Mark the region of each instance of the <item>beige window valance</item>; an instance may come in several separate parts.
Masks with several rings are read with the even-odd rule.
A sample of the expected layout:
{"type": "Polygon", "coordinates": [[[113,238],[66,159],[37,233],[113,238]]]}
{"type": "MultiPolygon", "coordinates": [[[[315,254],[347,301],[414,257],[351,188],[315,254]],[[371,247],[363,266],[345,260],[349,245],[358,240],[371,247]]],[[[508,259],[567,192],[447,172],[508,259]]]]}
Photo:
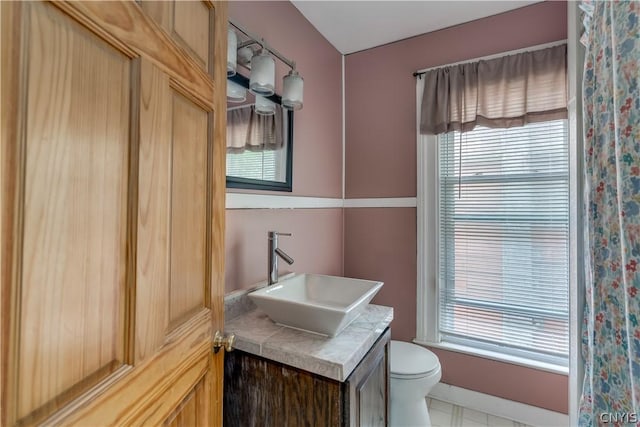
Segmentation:
{"type": "Polygon", "coordinates": [[[420,129],[422,134],[439,134],[454,131],[468,131],[479,125],[494,128],[505,128],[524,125],[528,123],[567,118],[567,102],[566,43],[555,47],[516,54],[494,59],[439,68],[425,72],[423,77],[425,81],[422,101],[420,129]]]}
{"type": "Polygon", "coordinates": [[[283,120],[281,108],[276,108],[274,115],[261,115],[256,113],[252,105],[246,105],[227,110],[227,152],[241,152],[245,150],[255,151],[276,150],[283,147],[283,120]]]}

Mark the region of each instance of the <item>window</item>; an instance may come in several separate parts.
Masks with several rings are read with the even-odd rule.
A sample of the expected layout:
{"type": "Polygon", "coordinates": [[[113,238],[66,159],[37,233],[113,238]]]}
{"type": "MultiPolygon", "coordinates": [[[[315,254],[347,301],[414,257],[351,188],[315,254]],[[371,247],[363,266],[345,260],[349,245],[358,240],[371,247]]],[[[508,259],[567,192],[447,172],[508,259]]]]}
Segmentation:
{"type": "Polygon", "coordinates": [[[241,152],[227,152],[226,176],[230,176],[253,179],[257,180],[278,181],[285,181],[284,156],[286,149],[278,150],[263,150],[257,151],[245,150],[241,152]]]}
{"type": "Polygon", "coordinates": [[[436,336],[442,343],[450,343],[565,366],[568,360],[569,326],[569,170],[567,120],[556,120],[507,129],[493,129],[478,127],[467,133],[454,132],[438,136],[437,151],[437,278],[438,318],[436,336]]]}

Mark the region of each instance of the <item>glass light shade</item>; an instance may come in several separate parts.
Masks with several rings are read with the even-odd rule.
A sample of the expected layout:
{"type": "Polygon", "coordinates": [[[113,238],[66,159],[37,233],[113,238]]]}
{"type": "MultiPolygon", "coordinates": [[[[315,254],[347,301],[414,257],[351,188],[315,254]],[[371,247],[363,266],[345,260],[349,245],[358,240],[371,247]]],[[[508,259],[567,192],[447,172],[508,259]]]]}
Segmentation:
{"type": "Polygon", "coordinates": [[[276,106],[274,102],[260,95],[255,95],[255,110],[257,114],[262,115],[274,115],[276,106]]]}
{"type": "Polygon", "coordinates": [[[235,31],[231,29],[228,29],[227,54],[227,76],[232,76],[236,74],[237,58],[237,35],[235,31]]]}
{"type": "Polygon", "coordinates": [[[237,62],[241,65],[245,66],[249,69],[251,62],[251,60],[254,54],[253,50],[249,47],[244,47],[237,50],[237,62]]]}
{"type": "Polygon", "coordinates": [[[246,88],[241,85],[230,80],[227,80],[227,101],[229,102],[238,103],[246,101],[246,88]]]}
{"type": "Polygon", "coordinates": [[[269,96],[274,95],[275,69],[275,61],[269,54],[267,50],[263,49],[258,54],[254,55],[251,61],[250,87],[250,91],[256,95],[269,96]]]}
{"type": "Polygon", "coordinates": [[[291,70],[283,79],[283,87],[282,106],[288,109],[297,110],[302,109],[303,103],[303,79],[296,70],[291,70]]]}

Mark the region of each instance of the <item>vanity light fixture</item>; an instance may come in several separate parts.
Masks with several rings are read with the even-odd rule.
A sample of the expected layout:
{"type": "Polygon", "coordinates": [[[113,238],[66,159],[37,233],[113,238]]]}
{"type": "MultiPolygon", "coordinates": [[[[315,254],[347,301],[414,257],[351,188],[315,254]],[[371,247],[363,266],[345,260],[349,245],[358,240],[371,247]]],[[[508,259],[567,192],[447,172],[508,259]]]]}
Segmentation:
{"type": "Polygon", "coordinates": [[[234,103],[240,103],[246,101],[246,88],[239,84],[231,80],[227,80],[227,101],[234,103]]]}
{"type": "Polygon", "coordinates": [[[255,95],[255,110],[257,114],[262,115],[274,115],[276,106],[274,102],[261,95],[255,95]]]}
{"type": "Polygon", "coordinates": [[[263,48],[260,52],[254,55],[251,60],[251,65],[250,82],[249,87],[250,91],[256,95],[267,96],[272,96],[275,92],[275,61],[266,49],[263,48]]]}
{"type": "Polygon", "coordinates": [[[238,63],[242,64],[245,68],[250,69],[251,60],[254,54],[254,52],[252,48],[248,46],[244,46],[246,47],[239,48],[237,51],[237,59],[238,63]]]}
{"type": "Polygon", "coordinates": [[[295,62],[288,59],[267,44],[264,39],[253,35],[236,23],[229,21],[228,53],[228,76],[234,75],[237,67],[239,65],[249,70],[249,89],[254,95],[264,97],[273,95],[275,91],[275,57],[289,67],[290,71],[283,79],[282,107],[292,110],[300,110],[303,105],[303,93],[304,81],[296,69],[295,62]],[[251,49],[253,45],[259,46],[258,50],[251,49]]]}
{"type": "Polygon", "coordinates": [[[282,105],[286,108],[294,110],[298,110],[302,108],[303,102],[303,79],[295,69],[294,67],[283,79],[283,88],[282,105]]]}
{"type": "Polygon", "coordinates": [[[236,74],[237,60],[237,34],[232,28],[228,28],[228,39],[227,62],[227,75],[228,77],[232,76],[236,74]]]}

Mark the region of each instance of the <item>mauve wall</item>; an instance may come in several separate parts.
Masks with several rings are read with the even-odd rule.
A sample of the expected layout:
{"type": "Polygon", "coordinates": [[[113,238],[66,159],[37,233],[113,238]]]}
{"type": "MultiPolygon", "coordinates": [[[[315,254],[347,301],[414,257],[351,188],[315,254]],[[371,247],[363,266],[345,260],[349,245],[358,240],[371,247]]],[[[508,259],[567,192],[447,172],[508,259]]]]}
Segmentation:
{"type": "MultiPolygon", "coordinates": [[[[229,18],[254,34],[263,38],[284,56],[296,62],[296,68],[304,79],[304,108],[294,113],[294,134],[293,195],[325,197],[342,197],[342,56],[299,12],[289,1],[230,1],[229,6],[229,18]]],[[[282,78],[289,69],[276,59],[277,70],[276,81],[276,91],[281,94],[282,78]]]]}
{"type": "MultiPolygon", "coordinates": [[[[294,113],[294,138],[293,193],[273,192],[269,194],[342,198],[342,56],[298,11],[290,2],[271,1],[241,2],[229,2],[229,18],[253,33],[261,37],[286,57],[296,62],[297,68],[304,79],[304,108],[294,113]]],[[[293,237],[281,238],[281,247],[296,260],[291,268],[282,262],[280,268],[298,271],[337,274],[343,274],[343,232],[342,209],[280,209],[276,210],[250,209],[239,210],[226,209],[226,291],[248,287],[267,278],[267,230],[274,230],[293,233],[293,237]]],[[[276,90],[281,93],[282,77],[289,69],[277,60],[276,90]]]]}
{"type": "Polygon", "coordinates": [[[279,270],[281,274],[288,271],[337,275],[343,275],[342,227],[343,221],[342,209],[244,209],[240,210],[227,210],[226,227],[226,291],[248,287],[267,278],[267,230],[290,231],[294,236],[279,238],[279,246],[296,261],[290,266],[283,261],[279,260],[279,270]]]}
{"type": "MultiPolygon", "coordinates": [[[[411,74],[417,70],[565,39],[567,34],[567,6],[565,2],[543,2],[506,13],[346,56],[345,63],[346,119],[346,198],[416,197],[416,130],[415,79],[411,74]]],[[[385,286],[373,302],[394,307],[393,338],[409,341],[416,335],[416,214],[415,208],[345,208],[345,248],[344,271],[347,276],[376,278],[385,281],[385,286]]],[[[439,356],[443,369],[443,382],[564,413],[568,412],[568,384],[565,376],[448,351],[434,350],[439,356]]]]}

